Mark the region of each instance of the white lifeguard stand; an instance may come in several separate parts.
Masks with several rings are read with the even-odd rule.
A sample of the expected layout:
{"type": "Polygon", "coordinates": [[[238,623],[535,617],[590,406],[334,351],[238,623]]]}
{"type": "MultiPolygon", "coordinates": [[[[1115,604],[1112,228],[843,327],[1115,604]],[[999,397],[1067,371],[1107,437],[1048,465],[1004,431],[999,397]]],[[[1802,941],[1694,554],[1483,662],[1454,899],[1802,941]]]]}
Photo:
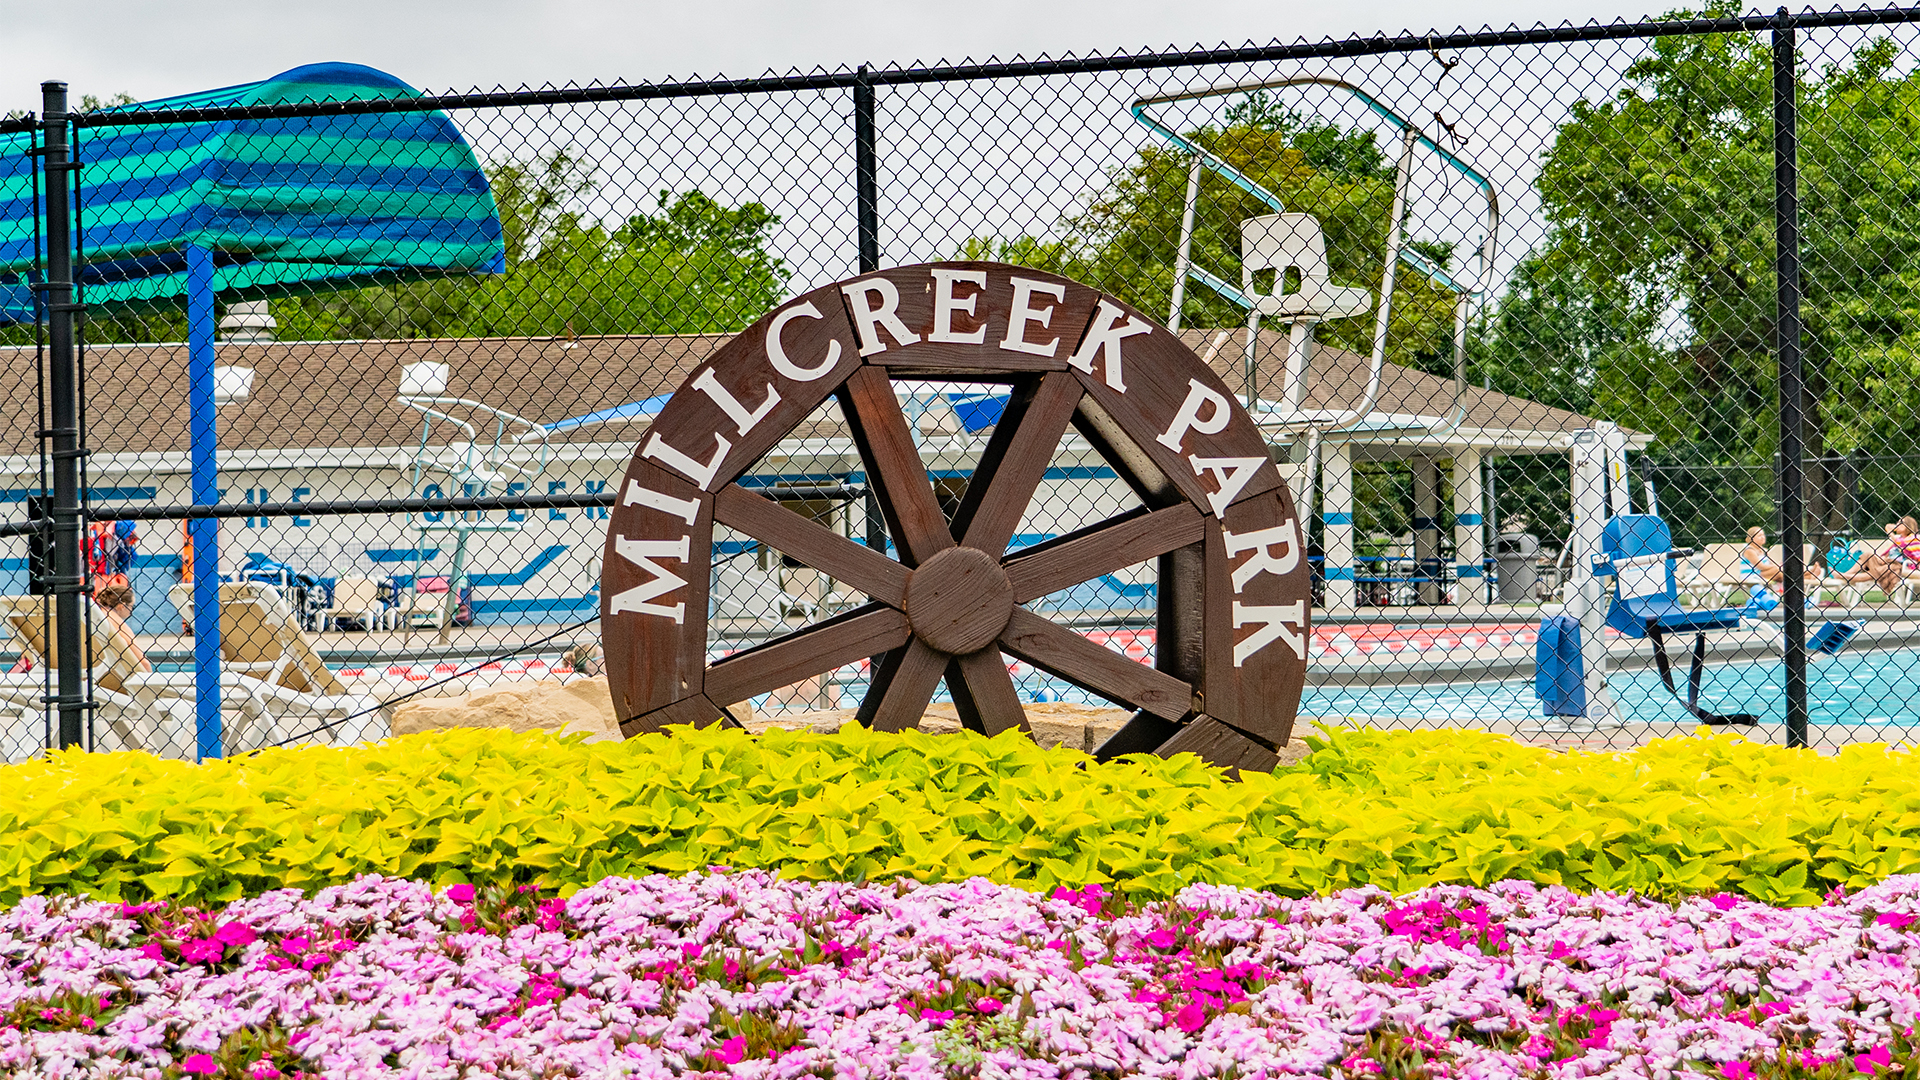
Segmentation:
{"type": "MultiPolygon", "coordinates": [[[[1484,297],[1491,277],[1500,217],[1498,196],[1490,179],[1363,88],[1339,79],[1317,75],[1204,86],[1135,100],[1131,109],[1134,119],[1191,156],[1167,325],[1179,330],[1187,281],[1197,281],[1248,313],[1245,353],[1245,405],[1271,438],[1305,438],[1304,482],[1294,491],[1301,520],[1312,519],[1323,437],[1338,431],[1392,430],[1394,438],[1444,436],[1458,429],[1466,417],[1466,338],[1473,304],[1484,297]],[[1345,92],[1400,133],[1390,220],[1377,301],[1367,289],[1330,282],[1323,230],[1313,215],[1289,211],[1279,197],[1148,111],[1152,106],[1270,90],[1317,86],[1345,92]],[[1382,384],[1396,275],[1403,263],[1453,295],[1454,398],[1442,416],[1410,425],[1405,418],[1371,420],[1382,384]],[[1415,152],[1424,149],[1477,188],[1483,206],[1477,271],[1472,278],[1459,277],[1426,259],[1410,246],[1407,234],[1409,195],[1415,152]],[[1366,392],[1359,404],[1343,409],[1307,409],[1306,388],[1312,361],[1314,328],[1322,321],[1363,316],[1370,308],[1375,316],[1366,392]],[[1193,263],[1192,244],[1202,173],[1214,173],[1271,208],[1274,213],[1244,220],[1241,227],[1242,271],[1239,287],[1193,263]],[[1262,400],[1257,389],[1258,338],[1262,320],[1287,323],[1289,347],[1278,401],[1262,400]],[[1272,291],[1263,295],[1254,288],[1256,273],[1274,270],[1272,291]],[[1298,286],[1286,287],[1290,271],[1298,276],[1298,286]]],[[[1355,543],[1351,514],[1344,509],[1322,523],[1329,603],[1343,590],[1342,608],[1353,606],[1355,543]]],[[[1475,527],[1456,531],[1458,573],[1479,575],[1485,534],[1474,511],[1475,527]]],[[[1329,486],[1351,491],[1351,456],[1344,449],[1328,467],[1329,486]]],[[[1477,452],[1472,457],[1470,500],[1479,500],[1477,452]]],[[[1437,538],[1430,540],[1437,560],[1437,538]]]]}

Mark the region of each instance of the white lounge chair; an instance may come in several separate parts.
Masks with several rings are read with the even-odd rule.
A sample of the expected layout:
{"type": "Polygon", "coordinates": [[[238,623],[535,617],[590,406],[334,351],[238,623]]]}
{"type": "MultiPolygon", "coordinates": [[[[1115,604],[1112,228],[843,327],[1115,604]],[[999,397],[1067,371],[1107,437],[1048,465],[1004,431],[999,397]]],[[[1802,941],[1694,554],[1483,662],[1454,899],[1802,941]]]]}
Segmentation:
{"type": "MultiPolygon", "coordinates": [[[[169,676],[155,674],[103,612],[94,611],[87,643],[91,664],[94,750],[145,750],[159,756],[192,759],[195,755],[195,718],[192,702],[173,697],[156,701],[147,693],[155,680],[165,681],[169,676]]],[[[33,596],[0,596],[0,619],[16,647],[33,663],[33,671],[0,676],[0,713],[6,714],[6,755],[10,761],[30,756],[46,744],[43,698],[49,672],[58,672],[57,652],[44,598],[33,596]]]]}
{"type": "Polygon", "coordinates": [[[382,582],[376,579],[361,577],[343,577],[336,580],[332,593],[332,602],[316,612],[316,629],[329,630],[340,620],[350,618],[359,621],[369,630],[382,628],[386,612],[386,606],[380,596],[382,582]]]}
{"type": "MultiPolygon", "coordinates": [[[[390,709],[371,696],[353,693],[324,662],[280,593],[266,583],[242,582],[219,585],[223,699],[239,691],[257,700],[260,713],[271,718],[271,733],[253,741],[228,739],[228,751],[277,743],[351,715],[357,718],[311,737],[322,742],[351,742],[384,737],[390,732],[390,709]],[[245,681],[228,683],[229,674],[245,681]]],[[[175,585],[172,591],[176,606],[188,611],[187,598],[178,595],[191,586],[175,585]]],[[[192,695],[192,672],[178,676],[188,696],[192,695]]]]}

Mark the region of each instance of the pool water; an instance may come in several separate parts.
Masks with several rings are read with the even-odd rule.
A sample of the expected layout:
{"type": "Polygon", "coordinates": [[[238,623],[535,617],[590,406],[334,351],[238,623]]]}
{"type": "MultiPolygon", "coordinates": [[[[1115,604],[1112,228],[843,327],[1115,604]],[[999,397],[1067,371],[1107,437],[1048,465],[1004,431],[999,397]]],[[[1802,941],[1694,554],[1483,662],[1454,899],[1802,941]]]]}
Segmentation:
{"type": "MultiPolygon", "coordinates": [[[[1307,687],[1299,715],[1451,720],[1506,720],[1518,723],[1542,719],[1531,676],[1520,679],[1372,687],[1307,687]]],[[[1845,653],[1833,658],[1813,657],[1808,667],[1810,717],[1813,723],[1920,726],[1920,650],[1845,653]]],[[[1702,676],[1701,706],[1718,713],[1752,713],[1764,723],[1784,723],[1784,667],[1780,661],[1709,662],[1702,676]]],[[[1623,719],[1638,722],[1690,724],[1693,720],[1680,701],[1666,689],[1655,669],[1613,673],[1609,681],[1623,719]]],[[[1012,672],[1022,700],[1106,704],[1101,698],[1019,663],[1012,672]]],[[[865,689],[865,679],[855,676],[839,684],[839,699],[848,706],[858,703],[865,689]]],[[[1674,656],[1676,684],[1684,695],[1687,655],[1674,656]]],[[[943,683],[934,700],[950,702],[943,683]]]]}
{"type": "MultiPolygon", "coordinates": [[[[1811,659],[1808,666],[1809,711],[1811,722],[1835,724],[1920,725],[1920,650],[1847,653],[1811,659]]],[[[1312,716],[1337,715],[1526,721],[1541,718],[1532,678],[1464,684],[1432,684],[1391,687],[1308,688],[1299,712],[1312,716]]],[[[1751,713],[1763,723],[1784,723],[1785,667],[1779,660],[1714,663],[1710,658],[1702,676],[1700,705],[1717,713],[1751,713]]],[[[1680,700],[1667,690],[1655,669],[1611,673],[1609,682],[1623,719],[1640,722],[1693,722],[1680,700]]],[[[1684,695],[1687,655],[1674,656],[1676,685],[1684,695]]]]}

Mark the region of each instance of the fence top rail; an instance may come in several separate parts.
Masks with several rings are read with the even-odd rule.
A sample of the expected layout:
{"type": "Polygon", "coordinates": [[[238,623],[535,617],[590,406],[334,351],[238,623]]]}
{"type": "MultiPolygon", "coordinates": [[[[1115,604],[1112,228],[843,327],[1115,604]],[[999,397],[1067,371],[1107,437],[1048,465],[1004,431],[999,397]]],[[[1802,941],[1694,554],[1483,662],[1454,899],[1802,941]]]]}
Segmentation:
{"type": "Polygon", "coordinates": [[[1482,48],[1706,34],[1920,22],[1920,5],[1791,12],[1784,6],[1774,13],[1683,19],[1662,19],[1492,30],[1370,36],[1220,48],[1162,51],[977,63],[847,69],[747,78],[519,89],[393,98],[147,110],[131,107],[67,114],[74,126],[92,128],[315,116],[579,104],[790,92],[873,86],[1007,79],[1179,67],[1201,67],[1273,61],[1340,58],[1445,49],[1482,48]]]}

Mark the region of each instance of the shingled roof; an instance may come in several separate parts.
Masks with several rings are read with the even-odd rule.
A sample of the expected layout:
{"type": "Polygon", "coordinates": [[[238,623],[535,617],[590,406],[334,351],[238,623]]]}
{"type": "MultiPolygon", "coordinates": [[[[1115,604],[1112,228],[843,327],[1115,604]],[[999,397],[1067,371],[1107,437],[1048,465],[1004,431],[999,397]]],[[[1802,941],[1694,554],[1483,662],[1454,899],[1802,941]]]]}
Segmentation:
{"type": "MultiPolygon", "coordinates": [[[[218,363],[255,369],[251,392],[245,402],[221,406],[222,450],[401,447],[418,440],[421,416],[398,402],[402,366],[426,360],[449,365],[448,396],[478,400],[543,424],[673,392],[730,334],[577,338],[494,338],[238,343],[221,343],[218,363]]],[[[89,346],[86,377],[89,445],[100,454],[182,451],[188,445],[187,356],[184,344],[89,346]]],[[[1588,417],[1497,392],[1470,389],[1463,427],[1559,433],[1591,427],[1588,417]]],[[[0,388],[0,413],[5,419],[0,454],[34,454],[36,429],[32,348],[0,348],[8,383],[0,388]]],[[[1312,408],[1348,408],[1364,397],[1368,358],[1334,348],[1317,348],[1305,404],[1312,408]]],[[[1444,413],[1453,401],[1453,381],[1389,363],[1375,412],[1433,417],[1444,413]]],[[[1243,389],[1243,331],[1185,330],[1180,335],[1237,390],[1243,389]]],[[[1259,396],[1277,399],[1287,350],[1284,333],[1263,333],[1259,396]]],[[[637,438],[639,425],[574,435],[581,440],[637,438]]]]}

